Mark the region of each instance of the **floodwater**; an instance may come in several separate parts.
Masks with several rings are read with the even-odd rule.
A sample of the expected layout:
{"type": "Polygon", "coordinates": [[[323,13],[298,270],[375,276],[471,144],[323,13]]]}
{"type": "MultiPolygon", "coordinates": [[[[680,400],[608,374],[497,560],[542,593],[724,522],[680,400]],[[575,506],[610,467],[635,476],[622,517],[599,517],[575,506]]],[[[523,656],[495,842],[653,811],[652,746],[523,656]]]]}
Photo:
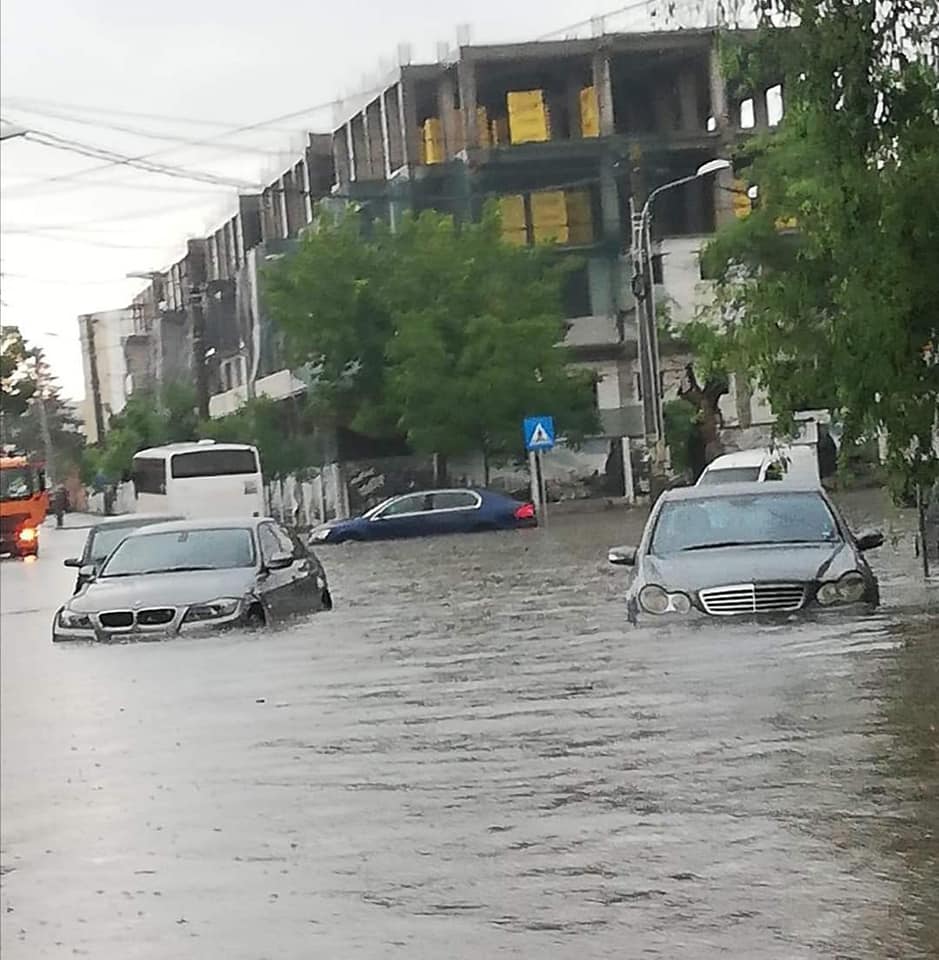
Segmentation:
{"type": "MultiPolygon", "coordinates": [[[[605,564],[606,547],[636,539],[642,516],[612,511],[556,518],[547,530],[322,549],[338,609],[280,633],[120,646],[51,646],[51,615],[71,584],[60,559],[77,552],[82,531],[46,531],[40,561],[0,567],[2,700],[2,953],[5,960],[84,955],[100,960],[211,957],[250,960],[281,958],[759,958],[766,960],[939,957],[939,593],[918,578],[908,516],[890,516],[891,540],[874,557],[885,603],[878,615],[863,620],[632,629],[624,620],[624,573],[605,564]]],[[[869,494],[846,505],[857,522],[884,514],[869,494]]]]}

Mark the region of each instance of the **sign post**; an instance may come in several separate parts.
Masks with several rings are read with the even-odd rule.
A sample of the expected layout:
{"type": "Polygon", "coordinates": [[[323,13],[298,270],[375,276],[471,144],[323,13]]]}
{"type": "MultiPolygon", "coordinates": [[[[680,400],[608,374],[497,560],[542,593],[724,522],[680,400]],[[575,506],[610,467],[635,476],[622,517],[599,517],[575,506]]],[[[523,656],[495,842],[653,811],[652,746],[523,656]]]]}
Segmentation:
{"type": "Polygon", "coordinates": [[[542,458],[543,452],[550,450],[555,446],[555,427],[553,417],[547,416],[529,416],[523,420],[523,434],[526,449],[529,453],[532,498],[539,521],[547,525],[547,487],[542,458]]]}

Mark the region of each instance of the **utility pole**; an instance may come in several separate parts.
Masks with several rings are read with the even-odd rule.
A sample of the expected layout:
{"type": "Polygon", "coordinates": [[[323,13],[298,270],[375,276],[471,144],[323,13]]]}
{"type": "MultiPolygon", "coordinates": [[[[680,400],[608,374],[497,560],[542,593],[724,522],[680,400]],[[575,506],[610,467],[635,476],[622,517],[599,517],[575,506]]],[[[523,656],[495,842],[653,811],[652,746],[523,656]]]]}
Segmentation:
{"type": "Polygon", "coordinates": [[[89,361],[89,367],[91,380],[93,412],[95,424],[97,442],[100,443],[104,441],[106,430],[102,407],[100,385],[95,338],[94,321],[93,315],[89,314],[84,317],[86,341],[89,361]]]}
{"type": "Polygon", "coordinates": [[[48,483],[51,487],[55,481],[55,472],[54,455],[46,405],[46,387],[45,364],[41,352],[37,350],[34,359],[34,365],[36,380],[36,401],[38,405],[40,428],[44,450],[45,467],[48,483]]]}
{"type": "Polygon", "coordinates": [[[209,417],[209,392],[206,362],[204,302],[204,288],[200,286],[192,286],[189,302],[192,319],[192,330],[193,360],[197,400],[197,407],[200,418],[206,421],[209,417]]]}

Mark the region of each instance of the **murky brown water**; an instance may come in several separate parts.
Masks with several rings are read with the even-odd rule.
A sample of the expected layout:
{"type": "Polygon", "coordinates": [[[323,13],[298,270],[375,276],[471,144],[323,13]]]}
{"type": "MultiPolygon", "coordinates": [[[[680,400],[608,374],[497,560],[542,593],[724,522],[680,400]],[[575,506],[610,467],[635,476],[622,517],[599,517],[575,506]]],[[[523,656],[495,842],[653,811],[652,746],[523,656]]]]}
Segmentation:
{"type": "MultiPolygon", "coordinates": [[[[324,549],[338,611],[276,635],[137,646],[52,648],[48,621],[69,577],[54,561],[73,549],[79,533],[50,534],[40,564],[2,566],[3,956],[17,959],[78,953],[98,958],[465,957],[864,958],[937,956],[939,931],[939,598],[919,581],[903,517],[896,542],[875,557],[886,604],[878,616],[860,621],[635,630],[624,623],[623,573],[605,565],[605,548],[631,536],[623,513],[557,518],[547,531],[324,549]]],[[[848,505],[858,522],[880,510],[869,497],[848,505]]]]}

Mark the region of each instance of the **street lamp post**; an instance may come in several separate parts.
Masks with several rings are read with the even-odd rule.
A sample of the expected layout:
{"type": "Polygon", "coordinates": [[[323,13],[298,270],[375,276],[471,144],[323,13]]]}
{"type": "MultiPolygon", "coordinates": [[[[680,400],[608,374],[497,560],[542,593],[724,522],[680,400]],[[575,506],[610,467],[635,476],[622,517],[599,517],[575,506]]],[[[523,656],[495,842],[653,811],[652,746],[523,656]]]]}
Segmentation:
{"type": "Polygon", "coordinates": [[[24,137],[30,132],[25,128],[14,124],[10,124],[4,129],[0,129],[0,142],[19,137],[24,137]]]}
{"type": "Polygon", "coordinates": [[[654,441],[655,447],[653,474],[664,486],[665,458],[665,433],[660,372],[660,360],[655,303],[655,288],[652,262],[651,223],[653,203],[661,193],[731,167],[730,160],[719,158],[703,163],[693,174],[662,184],[650,192],[640,212],[636,212],[634,200],[630,197],[631,247],[633,268],[632,291],[637,303],[637,331],[645,431],[648,438],[654,441]]]}

